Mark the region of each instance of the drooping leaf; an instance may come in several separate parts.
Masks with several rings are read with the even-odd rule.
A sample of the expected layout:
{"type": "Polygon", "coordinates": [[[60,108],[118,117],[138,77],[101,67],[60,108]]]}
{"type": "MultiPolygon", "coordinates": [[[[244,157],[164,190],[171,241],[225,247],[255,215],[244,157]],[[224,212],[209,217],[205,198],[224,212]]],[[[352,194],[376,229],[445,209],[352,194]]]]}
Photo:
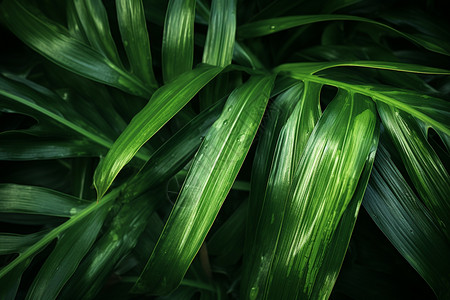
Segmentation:
{"type": "Polygon", "coordinates": [[[440,299],[448,298],[450,287],[450,280],[449,276],[450,260],[448,254],[450,250],[448,241],[440,230],[438,224],[428,210],[417,197],[392,161],[388,152],[384,147],[380,147],[375,163],[375,167],[364,199],[363,205],[378,226],[403,256],[429,284],[440,299]]]}
{"type": "Polygon", "coordinates": [[[376,119],[374,103],[361,95],[348,93],[341,90],[325,111],[311,135],[299,164],[290,199],[286,204],[282,227],[278,235],[276,255],[270,267],[266,290],[255,289],[250,293],[253,298],[307,299],[311,297],[316,279],[323,262],[327,254],[326,250],[331,241],[345,210],[348,206],[355,191],[366,161],[372,148],[373,138],[376,133],[376,119]]]}
{"type": "Polygon", "coordinates": [[[431,51],[446,55],[450,55],[450,45],[443,43],[439,43],[435,41],[411,34],[404,33],[388,25],[370,19],[348,15],[337,15],[339,14],[328,15],[322,14],[324,15],[306,15],[283,17],[263,20],[245,24],[238,28],[238,37],[245,38],[250,38],[262,36],[275,33],[284,30],[299,26],[304,25],[327,21],[355,21],[373,24],[407,39],[414,43],[431,51]]]}
{"type": "Polygon", "coordinates": [[[200,247],[220,208],[227,195],[249,149],[265,109],[273,82],[274,77],[259,77],[252,78],[230,95],[221,116],[213,125],[204,139],[196,155],[181,192],[167,222],[156,246],[146,266],[134,288],[135,292],[147,291],[156,294],[164,294],[170,292],[179,284],[200,247]]]}
{"type": "MultiPolygon", "coordinates": [[[[253,211],[249,212],[248,240],[246,268],[242,282],[243,288],[241,294],[243,298],[252,298],[257,290],[263,291],[268,280],[269,270],[275,255],[278,236],[283,220],[284,211],[289,195],[297,165],[310,135],[321,113],[319,105],[319,98],[321,86],[314,83],[305,83],[304,87],[300,82],[279,96],[276,101],[282,107],[292,107],[291,111],[280,111],[280,120],[282,120],[282,114],[288,113],[289,117],[285,123],[277,124],[271,123],[275,126],[268,129],[267,134],[277,134],[277,127],[281,127],[277,139],[273,157],[269,157],[268,162],[272,161],[266,186],[261,186],[261,182],[253,181],[251,198],[253,211]],[[263,198],[256,198],[254,191],[259,194],[263,198]],[[250,230],[254,230],[253,234],[250,230]]],[[[266,152],[263,157],[271,152],[266,152]]]]}
{"type": "Polygon", "coordinates": [[[378,103],[377,107],[385,127],[395,144],[406,167],[408,173],[415,187],[426,206],[437,219],[445,234],[450,238],[450,203],[449,199],[450,191],[450,177],[445,167],[427,140],[416,120],[411,116],[397,109],[390,107],[383,103],[378,103]]]}
{"type": "Polygon", "coordinates": [[[100,161],[94,176],[94,184],[97,190],[99,199],[103,196],[119,172],[133,157],[142,146],[146,142],[187,103],[211,80],[223,69],[219,67],[202,66],[192,70],[170,83],[163,86],[155,92],[149,102],[133,119],[125,130],[116,141],[104,159],[100,161]]]}

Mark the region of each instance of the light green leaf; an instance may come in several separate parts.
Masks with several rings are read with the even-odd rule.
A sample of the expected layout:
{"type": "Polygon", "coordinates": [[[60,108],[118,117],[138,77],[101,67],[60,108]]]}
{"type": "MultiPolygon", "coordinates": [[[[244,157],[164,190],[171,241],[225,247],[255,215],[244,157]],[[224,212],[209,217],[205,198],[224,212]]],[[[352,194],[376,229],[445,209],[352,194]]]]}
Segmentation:
{"type": "Polygon", "coordinates": [[[223,69],[219,67],[202,66],[192,70],[170,83],[165,85],[156,91],[148,103],[132,120],[125,130],[116,141],[104,159],[100,161],[94,175],[94,185],[98,191],[98,200],[103,196],[119,172],[133,157],[142,146],[146,142],[167,122],[198,93],[198,91],[217,75],[223,69]]]}
{"type": "Polygon", "coordinates": [[[150,41],[148,35],[142,0],[134,0],[130,1],[122,0],[116,0],[118,21],[123,43],[128,59],[132,73],[136,74],[146,85],[154,89],[158,88],[158,84],[153,73],[152,59],[150,49],[150,41]]]}
{"type": "Polygon", "coordinates": [[[211,10],[208,30],[205,47],[203,54],[203,63],[224,67],[230,64],[232,60],[234,47],[236,26],[236,0],[213,0],[211,10]]]}
{"type": "MultiPolygon", "coordinates": [[[[249,241],[246,247],[246,257],[241,296],[246,299],[251,298],[255,295],[255,291],[264,290],[267,283],[270,267],[274,258],[278,235],[283,221],[284,209],[289,198],[289,194],[298,163],[311,133],[321,113],[319,105],[320,85],[313,83],[305,83],[304,87],[299,83],[282,94],[275,100],[279,106],[295,106],[289,112],[281,111],[280,115],[286,113],[290,115],[286,122],[281,124],[272,123],[274,127],[268,128],[267,134],[277,134],[277,127],[282,126],[277,137],[276,147],[272,156],[267,159],[272,162],[266,186],[261,186],[260,182],[252,181],[251,199],[255,212],[249,212],[248,222],[256,224],[254,233],[247,232],[249,241]],[[263,198],[256,198],[254,191],[258,194],[263,198]],[[258,192],[259,188],[263,191],[258,192]]],[[[271,152],[266,152],[262,159],[271,152]]]]}
{"type": "Polygon", "coordinates": [[[91,202],[48,189],[37,187],[14,184],[0,184],[0,213],[11,213],[34,214],[64,217],[71,217],[89,205],[91,202]]]}
{"type": "Polygon", "coordinates": [[[146,266],[134,288],[135,292],[150,292],[154,294],[166,294],[178,286],[201,245],[235,179],[252,142],[266,107],[274,77],[258,76],[252,78],[230,95],[220,118],[213,124],[195,157],[192,165],[179,196],[155,248],[146,266]]]}
{"type": "Polygon", "coordinates": [[[446,101],[417,92],[373,84],[348,83],[344,74],[337,80],[315,75],[310,75],[289,71],[290,76],[297,79],[310,81],[333,86],[353,92],[362,94],[372,98],[375,102],[381,102],[401,110],[417,118],[429,126],[433,127],[437,131],[450,136],[450,109],[446,101]]]}
{"type": "Polygon", "coordinates": [[[294,178],[294,187],[286,204],[282,227],[279,233],[275,258],[271,266],[266,289],[261,290],[256,289],[252,291],[252,298],[283,299],[309,299],[313,291],[314,285],[327,253],[327,249],[342,217],[352,198],[370,152],[373,147],[373,139],[376,134],[376,115],[374,102],[358,94],[350,94],[341,90],[333,101],[328,106],[311,135],[299,164],[297,173],[294,178]]]}
{"type": "Polygon", "coordinates": [[[304,15],[283,17],[263,20],[245,24],[238,28],[238,37],[243,38],[252,38],[271,34],[299,26],[327,21],[355,21],[373,24],[407,39],[416,44],[428,50],[446,55],[450,55],[450,49],[434,41],[413,35],[404,33],[390,26],[370,19],[348,15],[328,15],[324,14],[322,15],[304,15]]]}
{"type": "Polygon", "coordinates": [[[439,229],[438,224],[407,183],[391,159],[389,154],[384,147],[380,147],[377,156],[369,185],[367,189],[363,204],[374,221],[402,255],[427,282],[435,292],[439,299],[447,299],[450,291],[450,258],[448,254],[450,250],[448,241],[439,229]]]}
{"type": "Polygon", "coordinates": [[[191,70],[193,63],[194,41],[195,0],[170,0],[167,8],[165,21],[164,24],[164,32],[162,48],[162,69],[164,82],[167,83],[173,80],[181,74],[191,70]]]}

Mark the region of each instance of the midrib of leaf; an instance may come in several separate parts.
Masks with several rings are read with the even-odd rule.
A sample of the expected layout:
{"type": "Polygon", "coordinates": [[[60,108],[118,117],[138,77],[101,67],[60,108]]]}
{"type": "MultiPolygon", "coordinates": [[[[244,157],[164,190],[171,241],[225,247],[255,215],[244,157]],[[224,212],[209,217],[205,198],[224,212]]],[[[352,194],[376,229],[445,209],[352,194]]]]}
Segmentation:
{"type": "Polygon", "coordinates": [[[361,94],[369,96],[375,100],[379,100],[389,105],[392,105],[416,117],[432,126],[435,130],[439,130],[445,134],[450,135],[450,129],[439,122],[435,121],[434,119],[406,104],[393,98],[386,96],[379,92],[371,90],[369,86],[365,86],[346,83],[339,81],[313,75],[301,74],[291,74],[292,77],[297,79],[310,81],[314,82],[333,86],[345,89],[351,92],[357,92],[361,94]]]}
{"type": "Polygon", "coordinates": [[[25,252],[21,253],[17,258],[0,270],[0,279],[4,276],[9,272],[15,267],[24,261],[28,258],[36,254],[44,247],[49,243],[56,238],[66,230],[72,226],[74,226],[81,221],[87,216],[91,213],[100,208],[108,204],[118,196],[122,189],[115,189],[105,196],[101,202],[94,202],[87,207],[79,213],[70,218],[70,219],[54,229],[47,234],[40,240],[28,248],[25,252]]]}
{"type": "MultiPolygon", "coordinates": [[[[43,114],[71,129],[75,131],[93,141],[107,148],[111,148],[113,144],[112,142],[97,135],[92,133],[81,127],[73,123],[53,112],[45,108],[33,103],[29,101],[24,101],[22,98],[10,93],[0,89],[0,95],[7,97],[14,100],[43,114]]],[[[138,152],[135,156],[142,160],[148,160],[148,156],[138,152]]]]}

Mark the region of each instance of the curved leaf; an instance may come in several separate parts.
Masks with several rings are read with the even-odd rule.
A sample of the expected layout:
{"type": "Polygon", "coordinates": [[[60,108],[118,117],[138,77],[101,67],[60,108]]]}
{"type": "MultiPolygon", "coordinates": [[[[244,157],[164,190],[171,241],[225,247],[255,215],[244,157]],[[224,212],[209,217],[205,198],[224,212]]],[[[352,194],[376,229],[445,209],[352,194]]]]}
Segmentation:
{"type": "Polygon", "coordinates": [[[104,159],[100,161],[94,175],[94,185],[98,191],[98,200],[103,196],[119,172],[133,157],[142,146],[146,142],[167,122],[198,93],[198,91],[223,70],[219,67],[201,66],[184,74],[177,79],[170,83],[165,85],[156,91],[145,107],[135,116],[125,130],[116,141],[104,159]]]}
{"type": "Polygon", "coordinates": [[[275,77],[253,77],[230,95],[221,116],[211,127],[194,159],[193,163],[178,198],[155,248],[145,268],[134,287],[134,292],[150,292],[154,294],[166,294],[178,286],[200,247],[234,181],[253,140],[265,109],[273,82],[275,77]]]}

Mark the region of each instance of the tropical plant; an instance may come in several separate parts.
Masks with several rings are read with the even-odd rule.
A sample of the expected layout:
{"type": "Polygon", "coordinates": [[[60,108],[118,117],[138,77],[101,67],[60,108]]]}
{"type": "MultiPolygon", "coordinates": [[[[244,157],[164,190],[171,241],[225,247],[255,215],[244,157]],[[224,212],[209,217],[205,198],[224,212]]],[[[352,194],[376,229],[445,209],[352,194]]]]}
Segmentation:
{"type": "Polygon", "coordinates": [[[329,299],[450,299],[450,183],[449,170],[450,128],[450,26],[440,1],[305,0],[247,1],[225,0],[73,0],[59,1],[3,0],[0,7],[2,42],[0,72],[0,227],[0,299],[329,299]]]}

